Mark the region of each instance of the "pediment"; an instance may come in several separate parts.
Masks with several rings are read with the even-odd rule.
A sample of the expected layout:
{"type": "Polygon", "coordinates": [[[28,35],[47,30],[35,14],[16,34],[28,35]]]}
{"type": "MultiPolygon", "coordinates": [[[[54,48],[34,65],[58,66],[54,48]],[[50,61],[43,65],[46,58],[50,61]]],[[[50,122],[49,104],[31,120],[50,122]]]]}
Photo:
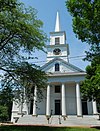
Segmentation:
{"type": "Polygon", "coordinates": [[[84,71],[77,67],[67,62],[62,59],[58,58],[56,58],[52,60],[47,63],[43,66],[40,68],[47,73],[54,73],[58,71],[55,71],[55,64],[58,63],[59,63],[59,68],[60,66],[59,71],[59,72],[64,73],[78,72],[84,72],[84,71]]]}

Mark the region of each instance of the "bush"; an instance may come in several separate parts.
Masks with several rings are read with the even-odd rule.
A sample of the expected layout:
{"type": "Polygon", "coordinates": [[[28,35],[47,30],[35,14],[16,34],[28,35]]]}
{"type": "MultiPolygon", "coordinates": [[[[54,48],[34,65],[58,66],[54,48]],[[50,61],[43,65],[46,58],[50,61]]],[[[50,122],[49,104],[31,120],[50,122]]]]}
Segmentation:
{"type": "Polygon", "coordinates": [[[0,122],[3,122],[7,121],[8,117],[8,108],[5,106],[0,105],[0,122]]]}

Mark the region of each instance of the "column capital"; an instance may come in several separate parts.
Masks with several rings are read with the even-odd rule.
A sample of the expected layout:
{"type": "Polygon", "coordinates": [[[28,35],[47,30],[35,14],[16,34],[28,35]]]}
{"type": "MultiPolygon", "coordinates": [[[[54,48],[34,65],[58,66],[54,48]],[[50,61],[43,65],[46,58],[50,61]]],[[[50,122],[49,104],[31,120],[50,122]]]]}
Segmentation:
{"type": "Polygon", "coordinates": [[[76,84],[80,84],[80,81],[75,81],[76,84]]]}
{"type": "Polygon", "coordinates": [[[62,82],[61,85],[65,85],[66,83],[67,82],[62,82]]]}
{"type": "Polygon", "coordinates": [[[33,85],[35,86],[36,89],[37,87],[37,85],[33,85]]]}
{"type": "Polygon", "coordinates": [[[50,87],[51,83],[49,82],[48,81],[47,86],[49,85],[50,87]]]}

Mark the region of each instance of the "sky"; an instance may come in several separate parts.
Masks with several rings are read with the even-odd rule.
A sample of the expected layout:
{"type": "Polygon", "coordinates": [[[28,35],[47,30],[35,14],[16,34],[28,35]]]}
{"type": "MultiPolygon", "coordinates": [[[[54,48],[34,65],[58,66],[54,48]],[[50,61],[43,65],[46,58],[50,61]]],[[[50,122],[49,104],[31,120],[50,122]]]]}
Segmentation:
{"type": "MultiPolygon", "coordinates": [[[[68,11],[65,5],[65,0],[19,0],[24,3],[26,7],[31,6],[36,9],[38,13],[37,14],[38,19],[42,20],[42,21],[44,24],[42,30],[47,34],[48,38],[50,37],[49,33],[54,31],[55,29],[56,14],[58,10],[60,17],[60,21],[61,31],[65,31],[66,32],[66,36],[67,40],[66,43],[69,44],[70,55],[69,56],[70,59],[69,60],[70,63],[84,70],[85,70],[85,67],[90,63],[82,61],[82,57],[80,57],[74,58],[77,56],[81,56],[85,55],[85,51],[89,49],[88,44],[84,43],[83,43],[75,37],[75,35],[73,31],[72,24],[72,17],[68,11]]],[[[45,64],[46,62],[46,53],[41,52],[43,51],[39,51],[34,54],[37,58],[38,56],[38,60],[34,60],[33,63],[35,62],[36,64],[41,65],[45,64]]],[[[48,44],[49,44],[49,42],[45,43],[48,44]]]]}

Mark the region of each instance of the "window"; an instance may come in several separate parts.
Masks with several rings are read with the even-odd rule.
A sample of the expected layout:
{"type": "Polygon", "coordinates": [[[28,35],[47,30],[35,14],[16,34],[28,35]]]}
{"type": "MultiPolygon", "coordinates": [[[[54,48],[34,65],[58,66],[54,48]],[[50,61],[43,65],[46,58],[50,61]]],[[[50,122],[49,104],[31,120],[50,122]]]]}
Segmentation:
{"type": "Polygon", "coordinates": [[[60,70],[59,67],[59,63],[56,63],[55,66],[55,71],[59,71],[60,70]]]}
{"type": "Polygon", "coordinates": [[[55,39],[55,45],[61,44],[60,43],[60,38],[58,37],[56,38],[55,39]]]}
{"type": "Polygon", "coordinates": [[[55,93],[60,93],[61,92],[61,88],[60,85],[55,85],[55,93]]]}

